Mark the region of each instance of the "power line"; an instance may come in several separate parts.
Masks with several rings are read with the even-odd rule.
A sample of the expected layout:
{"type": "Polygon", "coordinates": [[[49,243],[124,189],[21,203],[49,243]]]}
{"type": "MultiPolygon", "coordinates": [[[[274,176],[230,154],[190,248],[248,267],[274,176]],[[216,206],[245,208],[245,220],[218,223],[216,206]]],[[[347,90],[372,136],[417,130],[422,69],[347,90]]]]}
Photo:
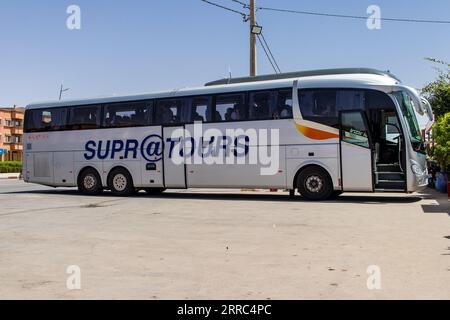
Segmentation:
{"type": "MultiPolygon", "coordinates": [[[[258,10],[262,10],[278,12],[290,13],[308,15],[320,16],[331,17],[341,18],[354,19],[360,19],[367,20],[368,18],[367,16],[349,15],[325,13],[306,11],[295,10],[275,8],[265,7],[258,7],[258,10]]],[[[382,17],[378,18],[369,18],[372,19],[386,21],[406,22],[415,23],[429,23],[446,24],[450,24],[450,20],[431,20],[413,19],[391,18],[385,18],[382,17]]]]}
{"type": "Polygon", "coordinates": [[[272,52],[269,45],[268,44],[265,38],[263,33],[261,33],[261,36],[267,48],[269,53],[277,68],[279,73],[281,73],[282,72],[272,52]]]}
{"type": "Polygon", "coordinates": [[[206,0],[201,0],[201,1],[216,7],[221,8],[228,11],[236,13],[242,16],[245,21],[247,19],[247,15],[246,14],[236,10],[226,7],[210,1],[206,0]]]}
{"type": "Polygon", "coordinates": [[[249,8],[249,5],[248,4],[238,0],[230,0],[233,2],[237,3],[241,5],[245,8],[249,8]]]}
{"type": "Polygon", "coordinates": [[[275,66],[274,63],[270,57],[270,56],[261,39],[260,35],[258,33],[257,37],[265,53],[267,58],[272,66],[276,74],[277,72],[278,74],[278,71],[275,66]]]}

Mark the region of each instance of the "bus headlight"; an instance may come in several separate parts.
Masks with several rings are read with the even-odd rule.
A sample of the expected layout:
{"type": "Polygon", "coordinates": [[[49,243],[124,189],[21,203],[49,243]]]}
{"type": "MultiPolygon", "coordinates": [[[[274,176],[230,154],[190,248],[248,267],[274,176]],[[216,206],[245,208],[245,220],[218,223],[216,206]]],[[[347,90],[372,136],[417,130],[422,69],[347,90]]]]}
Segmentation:
{"type": "Polygon", "coordinates": [[[413,173],[417,176],[422,176],[426,173],[421,167],[418,163],[412,160],[411,161],[411,169],[413,173]]]}

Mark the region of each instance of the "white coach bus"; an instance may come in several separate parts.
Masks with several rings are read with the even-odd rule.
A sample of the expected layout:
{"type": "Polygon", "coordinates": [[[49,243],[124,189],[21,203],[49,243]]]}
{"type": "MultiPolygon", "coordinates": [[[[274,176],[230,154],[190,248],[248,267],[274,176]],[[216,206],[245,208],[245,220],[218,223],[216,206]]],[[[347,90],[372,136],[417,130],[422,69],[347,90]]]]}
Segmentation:
{"type": "Polygon", "coordinates": [[[429,116],[429,126],[435,121],[429,103],[413,89],[404,85],[392,74],[371,69],[358,68],[321,70],[243,78],[217,80],[199,88],[151,94],[71,101],[32,104],[26,107],[25,122],[23,175],[25,181],[55,187],[78,187],[81,192],[91,195],[99,194],[106,189],[119,196],[131,195],[139,189],[154,194],[172,188],[274,188],[291,190],[292,196],[296,191],[309,200],[322,200],[346,192],[413,192],[426,185],[428,176],[424,143],[415,113],[429,116]],[[205,161],[208,155],[217,155],[218,150],[237,161],[205,161]],[[263,161],[249,162],[250,155],[262,156],[258,151],[268,151],[263,161]],[[230,137],[230,129],[241,134],[230,137]],[[196,162],[186,158],[193,155],[197,156],[196,162]]]}

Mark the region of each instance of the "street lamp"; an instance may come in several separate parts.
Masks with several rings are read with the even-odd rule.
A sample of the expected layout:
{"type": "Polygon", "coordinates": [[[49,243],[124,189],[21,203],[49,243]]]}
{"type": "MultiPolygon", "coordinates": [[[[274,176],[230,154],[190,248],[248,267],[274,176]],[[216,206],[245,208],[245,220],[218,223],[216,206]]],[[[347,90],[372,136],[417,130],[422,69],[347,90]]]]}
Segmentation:
{"type": "Polygon", "coordinates": [[[260,35],[262,32],[262,28],[263,30],[262,26],[256,25],[252,25],[251,29],[251,33],[256,35],[260,35]]]}

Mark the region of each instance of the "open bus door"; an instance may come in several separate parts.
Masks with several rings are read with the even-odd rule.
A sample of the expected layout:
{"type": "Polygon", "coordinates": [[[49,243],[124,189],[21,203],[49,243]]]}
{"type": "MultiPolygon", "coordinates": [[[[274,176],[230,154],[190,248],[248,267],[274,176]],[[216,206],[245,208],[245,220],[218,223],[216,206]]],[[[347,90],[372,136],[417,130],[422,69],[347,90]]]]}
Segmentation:
{"type": "Polygon", "coordinates": [[[365,112],[358,110],[356,111],[344,111],[340,112],[340,142],[341,164],[341,172],[343,191],[373,191],[372,145],[370,135],[368,123],[365,112]]]}

